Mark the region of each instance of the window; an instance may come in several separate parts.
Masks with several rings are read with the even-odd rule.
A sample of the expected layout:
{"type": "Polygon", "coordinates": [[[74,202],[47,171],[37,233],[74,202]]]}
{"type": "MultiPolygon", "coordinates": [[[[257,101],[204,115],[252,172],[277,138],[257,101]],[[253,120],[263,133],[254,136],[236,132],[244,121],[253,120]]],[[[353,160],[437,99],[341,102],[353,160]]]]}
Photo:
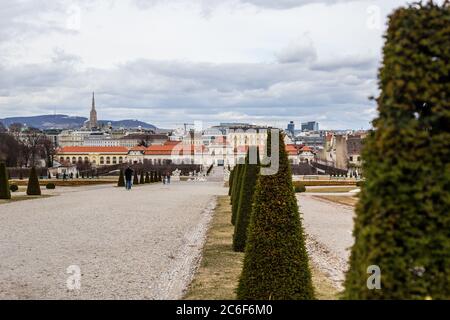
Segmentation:
{"type": "Polygon", "coordinates": [[[72,157],[72,164],[76,164],[76,158],[74,157],[72,157]]]}
{"type": "Polygon", "coordinates": [[[106,164],[111,164],[111,159],[112,158],[108,157],[106,159],[106,164]]]}
{"type": "Polygon", "coordinates": [[[64,162],[64,157],[60,157],[60,161],[61,163],[64,162]]]}
{"type": "Polygon", "coordinates": [[[117,164],[117,157],[113,157],[113,161],[112,159],[113,163],[113,164],[117,164]]]}
{"type": "Polygon", "coordinates": [[[100,164],[104,164],[104,157],[100,157],[100,164]]]}
{"type": "Polygon", "coordinates": [[[357,158],[357,161],[361,161],[361,157],[359,155],[357,158]]]}
{"type": "Polygon", "coordinates": [[[119,157],[119,162],[120,164],[123,163],[123,157],[119,157]]]}
{"type": "Polygon", "coordinates": [[[79,157],[78,160],[79,163],[83,162],[82,161],[82,157],[79,157]]]}
{"type": "Polygon", "coordinates": [[[353,156],[350,156],[350,161],[353,161],[353,156]]]}
{"type": "Polygon", "coordinates": [[[88,157],[85,157],[84,160],[85,163],[88,163],[89,161],[88,157]]]}

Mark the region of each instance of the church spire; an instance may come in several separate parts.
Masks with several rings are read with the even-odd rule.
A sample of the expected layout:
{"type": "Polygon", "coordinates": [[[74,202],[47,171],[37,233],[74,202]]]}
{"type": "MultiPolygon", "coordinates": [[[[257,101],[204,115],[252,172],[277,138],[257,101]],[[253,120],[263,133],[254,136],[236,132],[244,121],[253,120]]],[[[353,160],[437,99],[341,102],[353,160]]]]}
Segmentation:
{"type": "Polygon", "coordinates": [[[92,102],[92,110],[95,110],[95,94],[93,91],[92,102]]]}
{"type": "Polygon", "coordinates": [[[92,100],[92,108],[90,114],[89,125],[89,129],[94,129],[98,128],[97,115],[97,113],[95,109],[95,94],[93,91],[92,100]]]}

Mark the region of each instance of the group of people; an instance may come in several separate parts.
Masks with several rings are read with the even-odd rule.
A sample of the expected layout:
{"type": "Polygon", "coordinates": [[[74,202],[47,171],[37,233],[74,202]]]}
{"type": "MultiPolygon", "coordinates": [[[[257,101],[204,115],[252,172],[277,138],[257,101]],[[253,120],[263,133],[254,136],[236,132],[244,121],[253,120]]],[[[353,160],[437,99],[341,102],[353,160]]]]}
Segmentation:
{"type": "MultiPolygon", "coordinates": [[[[125,182],[125,186],[127,190],[131,190],[133,183],[132,183],[134,175],[134,172],[130,165],[129,165],[125,171],[124,170],[125,182]]],[[[163,184],[170,184],[170,173],[167,173],[162,176],[162,180],[163,184]]]]}

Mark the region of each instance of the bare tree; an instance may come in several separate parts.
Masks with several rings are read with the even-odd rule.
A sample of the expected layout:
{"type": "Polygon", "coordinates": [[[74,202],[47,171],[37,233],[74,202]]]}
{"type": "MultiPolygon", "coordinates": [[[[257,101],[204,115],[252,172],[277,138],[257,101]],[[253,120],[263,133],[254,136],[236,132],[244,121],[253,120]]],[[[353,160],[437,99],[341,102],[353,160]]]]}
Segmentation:
{"type": "Polygon", "coordinates": [[[56,152],[54,144],[47,136],[43,135],[42,134],[39,143],[41,147],[40,148],[41,155],[46,161],[47,167],[53,167],[53,163],[54,157],[56,152]]]}
{"type": "Polygon", "coordinates": [[[35,166],[36,164],[37,157],[41,154],[42,154],[42,147],[41,143],[43,135],[43,134],[39,129],[33,128],[28,128],[23,134],[22,139],[21,139],[27,148],[24,148],[24,152],[27,152],[29,156],[28,159],[29,159],[28,164],[31,166],[35,166]]]}

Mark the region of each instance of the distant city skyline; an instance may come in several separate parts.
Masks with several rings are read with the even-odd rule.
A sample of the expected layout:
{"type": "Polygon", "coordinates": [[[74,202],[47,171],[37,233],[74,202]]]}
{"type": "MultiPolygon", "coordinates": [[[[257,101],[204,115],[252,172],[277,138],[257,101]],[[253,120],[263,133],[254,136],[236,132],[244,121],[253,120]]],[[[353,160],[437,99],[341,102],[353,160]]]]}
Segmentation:
{"type": "Polygon", "coordinates": [[[76,116],[89,116],[91,93],[96,91],[98,119],[138,119],[163,128],[172,128],[180,124],[197,120],[212,123],[237,121],[283,126],[293,119],[297,122],[318,121],[323,129],[368,129],[376,113],[375,103],[367,98],[378,94],[376,75],[379,66],[387,15],[395,8],[408,2],[404,0],[318,1],[246,0],[207,1],[196,0],[142,1],[138,0],[106,1],[59,0],[46,3],[4,0],[0,18],[0,118],[58,113],[76,116]]]}

